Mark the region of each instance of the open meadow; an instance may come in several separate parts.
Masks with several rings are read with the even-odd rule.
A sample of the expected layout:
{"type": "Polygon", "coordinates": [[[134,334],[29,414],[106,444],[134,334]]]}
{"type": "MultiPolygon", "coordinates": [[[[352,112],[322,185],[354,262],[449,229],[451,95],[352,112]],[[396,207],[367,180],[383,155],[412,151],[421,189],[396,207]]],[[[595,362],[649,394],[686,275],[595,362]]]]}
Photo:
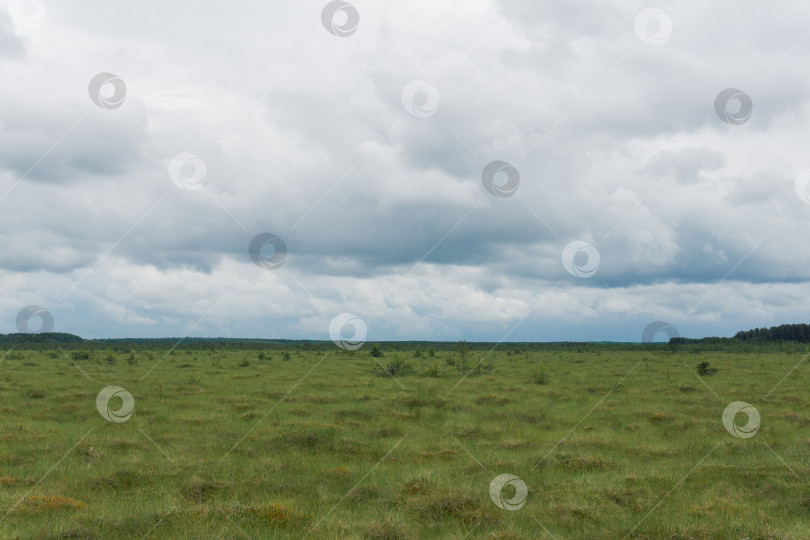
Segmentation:
{"type": "Polygon", "coordinates": [[[0,537],[49,539],[168,538],[291,538],[690,539],[810,539],[810,368],[804,347],[781,351],[700,351],[647,346],[502,344],[494,350],[487,344],[377,344],[382,356],[372,357],[373,343],[353,352],[322,344],[273,343],[240,345],[196,342],[191,347],[102,345],[87,354],[74,344],[40,350],[13,348],[0,361],[0,537]],[[749,403],[761,416],[758,431],[742,412],[731,426],[723,426],[724,409],[737,401],[749,403]],[[118,386],[106,406],[98,394],[109,385],[118,386]],[[518,477],[504,485],[490,484],[503,473],[518,477]],[[705,361],[718,372],[698,374],[697,366],[705,361]],[[130,417],[122,390],[132,396],[130,417]]]}
{"type": "Polygon", "coordinates": [[[810,271],[810,147],[810,2],[589,0],[205,1],[0,0],[0,295],[0,540],[810,540],[810,271]]]}

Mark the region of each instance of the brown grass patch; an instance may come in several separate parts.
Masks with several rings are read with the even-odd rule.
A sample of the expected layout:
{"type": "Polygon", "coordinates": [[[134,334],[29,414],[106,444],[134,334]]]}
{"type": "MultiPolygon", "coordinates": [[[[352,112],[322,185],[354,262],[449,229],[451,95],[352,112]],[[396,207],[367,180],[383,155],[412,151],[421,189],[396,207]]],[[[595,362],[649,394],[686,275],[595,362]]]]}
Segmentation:
{"type": "Polygon", "coordinates": [[[363,528],[363,538],[370,540],[404,540],[409,538],[405,529],[402,525],[386,519],[385,521],[367,524],[363,528]]]}
{"type": "Polygon", "coordinates": [[[180,492],[183,497],[191,501],[199,503],[207,501],[226,490],[224,483],[205,480],[197,478],[192,478],[181,487],[180,492]]]}
{"type": "Polygon", "coordinates": [[[80,501],[56,495],[33,495],[25,499],[22,505],[22,509],[27,512],[37,513],[44,512],[51,512],[72,509],[81,509],[88,508],[88,505],[80,501]]]}
{"type": "Polygon", "coordinates": [[[488,394],[486,395],[477,397],[474,401],[479,405],[483,404],[494,405],[503,405],[508,403],[512,400],[496,394],[488,394]]]}
{"type": "Polygon", "coordinates": [[[557,464],[567,470],[580,472],[598,470],[605,470],[609,468],[609,463],[598,457],[585,455],[586,456],[563,454],[557,458],[557,464]]]}
{"type": "Polygon", "coordinates": [[[480,497],[469,493],[450,492],[446,493],[434,493],[429,498],[416,502],[413,507],[415,512],[420,518],[435,521],[440,521],[447,518],[451,518],[468,525],[479,523],[483,521],[491,522],[497,520],[497,515],[488,512],[490,504],[485,506],[486,502],[480,497]]]}
{"type": "Polygon", "coordinates": [[[33,478],[24,479],[13,477],[0,477],[0,486],[13,487],[24,485],[32,485],[36,482],[33,478]]]}

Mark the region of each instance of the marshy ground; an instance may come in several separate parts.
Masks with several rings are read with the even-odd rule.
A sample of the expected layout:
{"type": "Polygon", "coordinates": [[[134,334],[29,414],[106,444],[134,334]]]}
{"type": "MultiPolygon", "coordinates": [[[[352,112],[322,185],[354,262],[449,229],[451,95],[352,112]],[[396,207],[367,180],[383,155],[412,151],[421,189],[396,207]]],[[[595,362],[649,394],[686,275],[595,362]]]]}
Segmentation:
{"type": "Polygon", "coordinates": [[[133,354],[97,352],[89,359],[73,359],[73,352],[11,350],[0,363],[0,538],[326,538],[411,539],[433,538],[550,539],[584,538],[685,539],[697,538],[810,539],[810,366],[803,351],[745,353],[738,351],[695,352],[631,347],[537,349],[514,345],[468,350],[463,376],[458,350],[450,343],[429,356],[408,345],[372,359],[368,344],[359,351],[288,346],[258,350],[134,350],[133,354]],[[750,402],[762,416],[759,430],[750,438],[732,436],[720,419],[727,404],[737,401],[750,402]],[[95,406],[98,393],[108,385],[121,386],[134,397],[134,414],[121,423],[105,420],[95,406]],[[517,476],[529,487],[524,506],[514,511],[499,508],[490,497],[490,481],[504,472],[517,476]],[[704,360],[719,371],[701,378],[695,369],[704,360]]]}

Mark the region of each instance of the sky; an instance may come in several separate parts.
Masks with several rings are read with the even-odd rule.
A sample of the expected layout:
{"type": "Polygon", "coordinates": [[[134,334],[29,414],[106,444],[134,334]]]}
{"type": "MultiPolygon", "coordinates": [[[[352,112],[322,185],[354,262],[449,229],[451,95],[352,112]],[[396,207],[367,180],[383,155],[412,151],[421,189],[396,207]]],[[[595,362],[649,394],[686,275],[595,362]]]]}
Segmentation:
{"type": "Polygon", "coordinates": [[[8,0],[0,15],[0,332],[35,331],[43,325],[89,338],[183,336],[379,340],[550,341],[641,341],[645,328],[662,320],[685,337],[730,336],[738,330],[807,320],[810,273],[810,170],[807,130],[810,120],[810,3],[741,1],[687,2],[493,0],[236,2],[189,0],[134,2],[8,0]]]}

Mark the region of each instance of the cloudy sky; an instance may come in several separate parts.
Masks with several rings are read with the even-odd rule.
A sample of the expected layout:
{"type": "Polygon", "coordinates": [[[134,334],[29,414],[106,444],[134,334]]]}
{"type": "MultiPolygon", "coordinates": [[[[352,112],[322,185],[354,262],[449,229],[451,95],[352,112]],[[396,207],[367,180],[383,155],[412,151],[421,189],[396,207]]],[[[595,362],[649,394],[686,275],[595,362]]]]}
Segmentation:
{"type": "Polygon", "coordinates": [[[0,17],[0,332],[14,332],[19,311],[38,305],[53,315],[54,329],[87,337],[213,336],[329,339],[330,320],[348,312],[365,322],[369,339],[503,340],[639,340],[652,321],[667,321],[684,336],[729,335],[740,329],[807,320],[810,273],[808,181],[810,106],[810,3],[744,1],[693,2],[482,0],[225,2],[198,0],[122,2],[7,0],[0,17]]]}

